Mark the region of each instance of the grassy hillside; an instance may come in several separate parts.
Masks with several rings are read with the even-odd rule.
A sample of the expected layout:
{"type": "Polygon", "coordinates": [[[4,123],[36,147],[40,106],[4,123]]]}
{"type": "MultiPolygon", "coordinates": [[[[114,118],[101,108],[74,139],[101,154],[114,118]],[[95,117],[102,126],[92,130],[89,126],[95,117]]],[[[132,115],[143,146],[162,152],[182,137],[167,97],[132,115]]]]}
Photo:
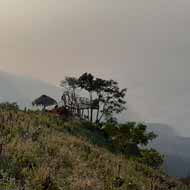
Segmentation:
{"type": "Polygon", "coordinates": [[[78,121],[64,121],[54,116],[35,112],[26,112],[11,108],[1,106],[0,111],[0,160],[0,189],[3,190],[165,190],[169,189],[182,190],[189,189],[182,186],[180,182],[174,179],[169,178],[162,173],[140,164],[134,161],[128,160],[125,156],[114,153],[111,148],[110,143],[106,140],[101,132],[89,123],[85,123],[78,121]]]}

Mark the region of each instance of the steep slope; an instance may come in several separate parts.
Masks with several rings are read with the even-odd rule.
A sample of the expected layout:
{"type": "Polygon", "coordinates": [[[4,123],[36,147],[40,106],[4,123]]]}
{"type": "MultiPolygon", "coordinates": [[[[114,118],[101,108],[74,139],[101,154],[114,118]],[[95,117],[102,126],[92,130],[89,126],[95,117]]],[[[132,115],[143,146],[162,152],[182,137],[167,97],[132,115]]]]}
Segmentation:
{"type": "Polygon", "coordinates": [[[187,177],[188,174],[189,176],[190,170],[190,154],[189,150],[190,142],[190,138],[186,138],[178,136],[177,132],[170,127],[170,126],[162,124],[148,124],[150,130],[154,131],[158,136],[156,140],[151,143],[151,146],[156,149],[163,153],[165,156],[165,167],[168,174],[172,176],[181,177],[187,177]]]}
{"type": "Polygon", "coordinates": [[[58,88],[54,86],[44,82],[25,77],[18,76],[12,75],[11,74],[0,71],[0,101],[3,102],[7,101],[12,102],[19,102],[17,103],[23,107],[28,106],[29,106],[34,99],[35,98],[43,94],[47,94],[51,96],[56,99],[60,99],[61,94],[61,90],[58,88]]]}
{"type": "Polygon", "coordinates": [[[13,108],[5,108],[0,108],[0,138],[1,142],[0,155],[1,159],[0,166],[0,189],[13,190],[20,190],[21,188],[27,190],[58,190],[62,189],[67,190],[143,190],[145,189],[150,190],[154,189],[161,190],[173,189],[178,190],[183,190],[187,189],[177,180],[169,178],[161,172],[152,169],[133,161],[128,160],[126,157],[112,153],[109,148],[109,144],[99,130],[95,128],[91,124],[78,121],[64,121],[56,117],[38,112],[23,112],[13,108]]]}

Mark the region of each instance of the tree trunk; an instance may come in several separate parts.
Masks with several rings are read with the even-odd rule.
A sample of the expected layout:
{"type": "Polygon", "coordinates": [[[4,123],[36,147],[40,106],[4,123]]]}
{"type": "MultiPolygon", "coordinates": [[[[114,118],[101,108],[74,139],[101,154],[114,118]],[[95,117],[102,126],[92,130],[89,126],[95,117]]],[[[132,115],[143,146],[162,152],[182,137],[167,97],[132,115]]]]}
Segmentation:
{"type": "Polygon", "coordinates": [[[98,120],[98,122],[99,124],[102,119],[104,115],[104,113],[102,113],[102,114],[98,120]]]}
{"type": "Polygon", "coordinates": [[[44,111],[45,113],[46,107],[44,104],[42,111],[44,111]]]}
{"type": "Polygon", "coordinates": [[[90,119],[91,124],[93,121],[93,108],[91,108],[90,119]]]}
{"type": "Polygon", "coordinates": [[[84,109],[82,109],[81,117],[84,118],[84,109]]]}
{"type": "Polygon", "coordinates": [[[105,113],[106,102],[103,106],[102,113],[100,117],[98,118],[98,122],[99,124],[102,119],[105,113]]]}
{"type": "Polygon", "coordinates": [[[90,121],[92,124],[93,120],[93,104],[92,106],[93,102],[92,92],[90,92],[90,121]]]}
{"type": "Polygon", "coordinates": [[[90,112],[88,107],[88,120],[90,120],[90,112]]]}
{"type": "Polygon", "coordinates": [[[100,111],[98,107],[97,111],[96,120],[97,125],[99,123],[98,119],[99,117],[99,113],[100,111]]]}
{"type": "MultiPolygon", "coordinates": [[[[98,98],[98,104],[96,118],[96,124],[100,123],[98,121],[98,120],[100,112],[100,98],[98,98]]],[[[100,96],[99,95],[99,97],[100,97],[100,96]]]]}

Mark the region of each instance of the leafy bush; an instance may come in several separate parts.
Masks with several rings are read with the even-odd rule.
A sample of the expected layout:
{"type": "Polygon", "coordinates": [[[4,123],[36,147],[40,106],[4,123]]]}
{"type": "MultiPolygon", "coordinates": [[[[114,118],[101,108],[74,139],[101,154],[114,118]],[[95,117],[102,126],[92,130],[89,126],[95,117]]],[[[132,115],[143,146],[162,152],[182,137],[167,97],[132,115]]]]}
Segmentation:
{"type": "Polygon", "coordinates": [[[18,104],[14,102],[15,103],[10,103],[6,102],[4,103],[0,103],[0,110],[14,111],[18,111],[19,109],[19,108],[18,104]]]}
{"type": "Polygon", "coordinates": [[[141,150],[141,158],[138,159],[138,161],[146,165],[156,169],[160,168],[160,165],[161,167],[164,161],[164,158],[160,153],[153,149],[147,150],[143,149],[145,150],[141,150]]]}
{"type": "Polygon", "coordinates": [[[134,122],[129,122],[125,124],[117,124],[117,125],[109,123],[103,126],[103,130],[104,130],[106,136],[111,139],[114,147],[124,153],[128,153],[130,157],[130,155],[135,156],[133,155],[140,156],[140,152],[138,150],[138,145],[147,145],[149,142],[150,141],[157,137],[156,136],[154,133],[146,131],[147,127],[146,125],[139,123],[141,124],[138,124],[134,122]],[[134,149],[134,153],[133,151],[134,149]]]}

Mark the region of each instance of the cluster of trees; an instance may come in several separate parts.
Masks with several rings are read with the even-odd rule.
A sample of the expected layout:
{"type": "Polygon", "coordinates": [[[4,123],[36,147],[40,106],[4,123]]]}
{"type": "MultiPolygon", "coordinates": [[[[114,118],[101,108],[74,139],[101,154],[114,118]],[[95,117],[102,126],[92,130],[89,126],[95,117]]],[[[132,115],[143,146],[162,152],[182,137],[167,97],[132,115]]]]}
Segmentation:
{"type": "Polygon", "coordinates": [[[113,115],[121,112],[126,109],[125,104],[126,104],[125,97],[127,89],[120,89],[118,84],[119,83],[113,80],[106,80],[99,78],[94,77],[91,73],[85,73],[78,78],[74,77],[66,77],[65,80],[61,81],[61,87],[63,87],[64,91],[62,98],[65,107],[67,107],[73,114],[77,114],[79,117],[87,119],[92,122],[100,123],[103,118],[107,118],[112,119],[113,115]]]}
{"type": "Polygon", "coordinates": [[[157,169],[161,166],[162,166],[164,159],[162,155],[160,153],[153,149],[149,149],[145,148],[148,144],[148,143],[153,140],[158,136],[152,132],[147,132],[147,127],[145,124],[133,122],[129,122],[124,124],[111,123],[107,123],[103,126],[103,130],[104,130],[106,136],[111,139],[114,149],[119,151],[128,156],[140,162],[156,169],[157,169]]]}
{"type": "MultiPolygon", "coordinates": [[[[64,107],[74,116],[78,116],[81,118],[89,120],[90,122],[94,122],[99,124],[103,119],[112,120],[114,115],[120,113],[126,109],[125,103],[126,105],[125,96],[128,89],[120,89],[118,84],[119,83],[113,80],[105,80],[94,76],[90,73],[83,73],[79,78],[73,77],[66,77],[60,84],[63,89],[63,94],[61,98],[64,107]]],[[[45,95],[43,95],[32,102],[33,105],[42,106],[44,110],[49,106],[58,104],[55,100],[45,95]]]]}

